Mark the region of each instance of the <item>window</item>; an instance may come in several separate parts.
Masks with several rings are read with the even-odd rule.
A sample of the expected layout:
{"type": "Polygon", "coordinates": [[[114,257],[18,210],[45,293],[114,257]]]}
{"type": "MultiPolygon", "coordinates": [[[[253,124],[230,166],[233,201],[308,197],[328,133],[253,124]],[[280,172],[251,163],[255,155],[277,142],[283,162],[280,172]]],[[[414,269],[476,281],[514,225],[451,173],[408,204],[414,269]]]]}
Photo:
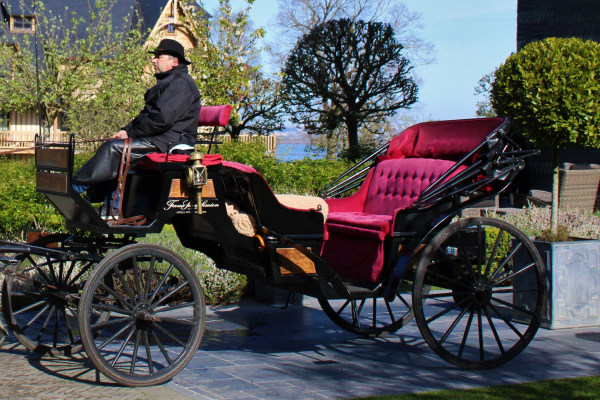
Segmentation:
{"type": "Polygon", "coordinates": [[[11,16],[11,21],[10,28],[11,26],[11,31],[16,32],[34,32],[34,16],[11,16]]]}
{"type": "Polygon", "coordinates": [[[9,114],[5,112],[1,112],[0,110],[0,131],[8,131],[9,129],[9,114]]]}
{"type": "Polygon", "coordinates": [[[172,34],[175,33],[175,25],[171,23],[167,25],[167,32],[172,34]]]}

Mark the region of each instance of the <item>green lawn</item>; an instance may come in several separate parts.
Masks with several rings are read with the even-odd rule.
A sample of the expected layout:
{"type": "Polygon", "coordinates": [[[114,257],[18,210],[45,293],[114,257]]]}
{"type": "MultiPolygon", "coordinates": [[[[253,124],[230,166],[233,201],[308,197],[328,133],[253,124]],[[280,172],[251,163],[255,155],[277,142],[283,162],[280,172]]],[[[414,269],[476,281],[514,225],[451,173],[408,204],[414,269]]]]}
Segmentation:
{"type": "Polygon", "coordinates": [[[468,390],[449,390],[414,394],[410,394],[393,396],[383,396],[364,398],[361,400],[467,400],[503,400],[507,399],[548,400],[589,399],[600,399],[600,376],[578,378],[557,380],[551,380],[512,385],[493,386],[468,390]]]}

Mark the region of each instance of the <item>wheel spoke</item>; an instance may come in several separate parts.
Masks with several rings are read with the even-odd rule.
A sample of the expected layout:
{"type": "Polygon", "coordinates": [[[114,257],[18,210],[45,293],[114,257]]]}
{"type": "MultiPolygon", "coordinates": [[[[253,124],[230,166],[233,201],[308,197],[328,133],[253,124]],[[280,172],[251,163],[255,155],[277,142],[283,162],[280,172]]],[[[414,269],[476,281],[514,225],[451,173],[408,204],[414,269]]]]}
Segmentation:
{"type": "Polygon", "coordinates": [[[497,268],[492,275],[491,274],[490,280],[494,280],[499,271],[504,270],[504,266],[508,263],[520,248],[522,247],[523,243],[519,242],[520,243],[511,250],[511,251],[497,268]]]}
{"type": "Polygon", "coordinates": [[[491,299],[499,303],[507,306],[521,312],[532,316],[536,315],[535,313],[517,305],[513,303],[510,303],[501,299],[492,296],[492,298],[491,299]]]}
{"type": "Polygon", "coordinates": [[[109,293],[113,295],[121,304],[121,305],[130,309],[133,309],[134,307],[127,299],[109,287],[103,282],[100,282],[99,287],[100,287],[105,290],[109,293]]]}
{"type": "Polygon", "coordinates": [[[468,298],[464,298],[458,302],[453,303],[452,305],[448,307],[441,311],[437,314],[432,317],[428,318],[426,321],[428,324],[451,311],[456,308],[461,306],[469,300],[468,298]]]}
{"type": "Polygon", "coordinates": [[[151,332],[151,333],[154,340],[157,344],[161,352],[165,358],[170,367],[173,363],[173,362],[170,357],[164,346],[154,331],[151,332]]]}
{"type": "Polygon", "coordinates": [[[53,312],[55,306],[53,305],[50,310],[47,317],[46,318],[35,340],[35,342],[39,342],[42,336],[45,331],[52,316],[53,312]]]}
{"type": "Polygon", "coordinates": [[[133,375],[134,374],[136,359],[137,361],[137,356],[141,334],[141,330],[137,330],[136,333],[136,337],[132,357],[129,374],[133,375]]]}
{"type": "Polygon", "coordinates": [[[82,266],[79,272],[71,279],[67,285],[70,286],[74,284],[81,276],[87,272],[92,265],[94,265],[94,262],[89,262],[84,266],[82,266]]]}
{"type": "Polygon", "coordinates": [[[114,334],[99,346],[97,346],[98,350],[102,349],[108,344],[123,334],[126,330],[130,328],[134,325],[134,321],[130,321],[130,322],[114,334]]]}
{"type": "Polygon", "coordinates": [[[165,312],[183,308],[190,307],[194,307],[196,303],[192,302],[184,302],[186,303],[181,303],[174,305],[162,307],[154,310],[154,313],[157,314],[163,312],[165,312]]]}
{"type": "Polygon", "coordinates": [[[44,312],[50,308],[50,306],[47,302],[46,304],[27,324],[23,326],[21,330],[23,332],[35,322],[44,312]]]}
{"type": "Polygon", "coordinates": [[[145,346],[146,350],[147,358],[149,369],[150,374],[153,374],[154,372],[153,362],[151,352],[148,334],[147,331],[144,331],[145,346]]]}
{"type": "Polygon", "coordinates": [[[464,332],[458,354],[458,358],[461,358],[469,335],[470,329],[474,314],[474,310],[471,310],[464,332]]]}
{"type": "Polygon", "coordinates": [[[511,328],[519,338],[523,338],[523,336],[519,330],[501,313],[497,309],[495,306],[490,303],[489,306],[494,312],[499,317],[505,322],[505,324],[511,328]]]}
{"type": "Polygon", "coordinates": [[[158,306],[165,301],[179,290],[184,287],[188,285],[188,283],[189,282],[185,281],[184,282],[180,284],[174,289],[169,292],[168,293],[167,295],[163,297],[153,304],[154,307],[158,306]]]}
{"type": "Polygon", "coordinates": [[[448,337],[453,331],[463,317],[466,312],[467,312],[469,307],[464,307],[459,314],[454,320],[450,327],[448,329],[440,339],[438,343],[443,344],[448,337]]]}
{"type": "Polygon", "coordinates": [[[181,341],[165,329],[158,324],[154,324],[155,327],[159,329],[162,333],[178,344],[182,347],[184,347],[187,345],[181,341]]]}
{"type": "Polygon", "coordinates": [[[121,317],[121,318],[105,321],[90,325],[92,329],[97,331],[103,328],[114,325],[119,324],[126,321],[131,320],[131,317],[121,317]]]}
{"type": "Polygon", "coordinates": [[[483,276],[487,277],[488,274],[492,263],[495,258],[498,247],[501,240],[502,234],[503,236],[504,230],[500,229],[498,233],[490,256],[488,259],[485,270],[483,276]]]}
{"type": "Polygon", "coordinates": [[[480,308],[477,309],[478,327],[479,343],[480,361],[484,361],[484,351],[483,330],[483,324],[481,312],[480,308]]]}
{"type": "Polygon", "coordinates": [[[536,263],[532,263],[516,272],[514,272],[499,280],[494,282],[494,285],[500,285],[505,282],[514,277],[533,267],[535,267],[536,263]]]}
{"type": "Polygon", "coordinates": [[[105,304],[101,303],[94,303],[91,307],[98,310],[114,312],[116,313],[128,315],[133,315],[133,312],[130,310],[128,310],[105,304]]]}
{"type": "Polygon", "coordinates": [[[497,344],[498,344],[499,349],[503,355],[505,351],[498,334],[492,319],[489,315],[489,313],[486,306],[485,308],[484,306],[484,311],[489,324],[492,331],[497,344]]]}
{"type": "Polygon", "coordinates": [[[149,270],[147,271],[146,276],[145,288],[144,295],[144,299],[147,299],[149,295],[151,282],[154,272],[156,257],[152,255],[150,262],[149,270]]]}
{"type": "Polygon", "coordinates": [[[153,293],[149,301],[151,303],[153,303],[156,296],[159,292],[174,267],[174,264],[171,264],[167,272],[166,272],[157,286],[157,287],[153,293]]]}
{"type": "Polygon", "coordinates": [[[135,327],[132,327],[126,338],[123,342],[117,354],[111,363],[111,364],[114,368],[116,364],[123,353],[128,344],[131,339],[131,338],[136,331],[135,327]]]}
{"type": "Polygon", "coordinates": [[[48,304],[48,303],[47,299],[44,299],[35,303],[18,310],[18,311],[13,312],[14,317],[15,316],[33,309],[43,304],[48,304]]]}
{"type": "Polygon", "coordinates": [[[127,294],[132,302],[136,302],[136,296],[135,296],[126,280],[119,268],[119,265],[115,265],[112,269],[116,274],[123,288],[127,293],[127,294]]]}

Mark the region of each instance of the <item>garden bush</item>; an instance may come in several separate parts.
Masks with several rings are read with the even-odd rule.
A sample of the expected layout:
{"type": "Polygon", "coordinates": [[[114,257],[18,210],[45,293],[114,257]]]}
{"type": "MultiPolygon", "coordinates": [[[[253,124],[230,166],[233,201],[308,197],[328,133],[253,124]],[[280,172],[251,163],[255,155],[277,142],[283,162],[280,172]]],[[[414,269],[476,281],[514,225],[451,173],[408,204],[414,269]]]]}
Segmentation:
{"type": "Polygon", "coordinates": [[[35,170],[33,160],[21,161],[13,161],[2,158],[0,162],[0,208],[0,238],[11,240],[25,240],[26,232],[31,230],[48,231],[59,231],[64,230],[64,221],[60,215],[44,196],[36,192],[35,185],[35,170]]]}

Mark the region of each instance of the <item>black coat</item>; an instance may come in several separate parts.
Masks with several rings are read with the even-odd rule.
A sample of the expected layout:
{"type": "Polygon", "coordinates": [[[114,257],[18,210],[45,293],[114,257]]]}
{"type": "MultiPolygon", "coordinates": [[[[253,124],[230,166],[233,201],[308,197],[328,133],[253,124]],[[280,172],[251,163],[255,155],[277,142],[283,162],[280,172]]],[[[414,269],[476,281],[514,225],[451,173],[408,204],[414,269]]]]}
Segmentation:
{"type": "Polygon", "coordinates": [[[145,93],[145,105],[143,109],[135,119],[123,128],[127,133],[129,137],[145,137],[162,152],[166,152],[169,144],[172,146],[180,142],[193,145],[196,138],[192,135],[181,136],[185,133],[197,133],[198,121],[201,105],[201,97],[198,89],[194,81],[188,73],[186,65],[180,65],[164,73],[156,74],[158,82],[145,93]]]}

